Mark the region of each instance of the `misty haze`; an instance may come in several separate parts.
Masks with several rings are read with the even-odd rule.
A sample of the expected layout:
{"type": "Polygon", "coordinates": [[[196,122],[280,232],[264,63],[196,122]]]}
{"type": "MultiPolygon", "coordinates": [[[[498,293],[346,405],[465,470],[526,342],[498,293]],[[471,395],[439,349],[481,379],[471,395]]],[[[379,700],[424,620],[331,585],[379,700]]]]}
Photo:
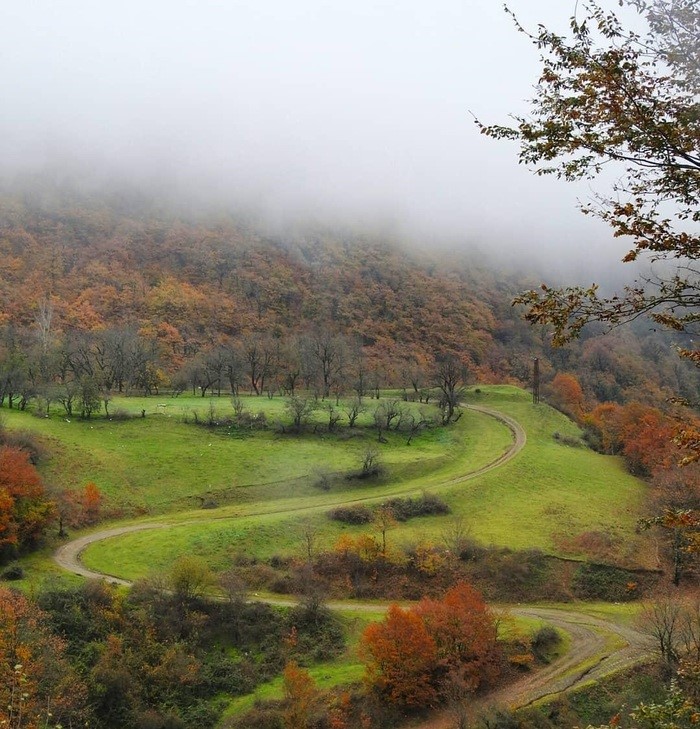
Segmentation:
{"type": "MultiPolygon", "coordinates": [[[[3,13],[1,152],[5,179],[27,171],[133,183],[154,194],[173,194],[192,203],[251,209],[272,221],[306,218],[391,230],[428,247],[446,243],[529,260],[572,272],[582,265],[597,269],[580,249],[594,247],[604,265],[617,261],[627,251],[607,230],[577,213],[577,201],[593,197],[589,185],[566,186],[533,176],[517,164],[515,147],[493,143],[479,134],[472,113],[487,122],[504,121],[509,113],[523,111],[537,76],[537,52],[495,2],[386,3],[362,2],[343,5],[319,1],[289,4],[285,2],[121,3],[110,10],[93,3],[6,3],[3,13]]],[[[541,0],[537,3],[517,2],[513,7],[527,26],[545,22],[564,28],[575,4],[541,0]]]]}

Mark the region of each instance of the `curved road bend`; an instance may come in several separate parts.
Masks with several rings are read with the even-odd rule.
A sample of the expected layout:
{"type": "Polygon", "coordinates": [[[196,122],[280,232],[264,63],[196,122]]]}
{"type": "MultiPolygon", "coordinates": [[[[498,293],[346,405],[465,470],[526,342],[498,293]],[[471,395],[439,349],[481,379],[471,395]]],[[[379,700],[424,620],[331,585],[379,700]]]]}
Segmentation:
{"type": "MultiPolygon", "coordinates": [[[[90,544],[132,532],[171,526],[167,524],[144,523],[142,524],[117,527],[91,533],[67,543],[59,548],[54,555],[55,562],[64,569],[84,577],[92,579],[102,579],[106,578],[118,584],[127,585],[132,583],[116,576],[91,570],[83,566],[80,559],[81,554],[90,544]]],[[[508,427],[513,435],[513,443],[500,456],[484,466],[447,481],[440,485],[449,485],[469,480],[501,466],[516,456],[526,446],[526,433],[520,424],[513,419],[497,411],[479,406],[465,406],[469,409],[485,414],[498,420],[508,427]]],[[[344,502],[338,502],[328,506],[342,506],[344,502]]]]}
{"type": "MultiPolygon", "coordinates": [[[[575,611],[525,606],[511,609],[513,615],[542,620],[567,632],[571,640],[570,650],[551,664],[480,700],[474,708],[502,705],[515,709],[527,706],[535,702],[579,687],[589,681],[599,679],[611,673],[631,666],[650,655],[651,649],[648,638],[631,628],[575,611]]],[[[107,579],[118,584],[131,585],[130,581],[116,576],[90,570],[81,563],[80,554],[92,543],[133,532],[171,526],[167,524],[144,523],[102,530],[76,539],[60,547],[53,556],[57,564],[68,571],[92,579],[107,579]]],[[[495,418],[504,423],[513,432],[514,442],[501,456],[485,466],[448,481],[444,485],[463,482],[501,466],[516,456],[526,444],[526,433],[517,421],[496,411],[479,406],[467,407],[495,418]]],[[[453,725],[455,719],[445,711],[425,722],[415,726],[420,729],[447,729],[453,725]]],[[[377,611],[377,604],[332,603],[329,608],[377,611]]],[[[294,601],[281,599],[269,599],[270,604],[289,605],[294,601]]]]}
{"type": "MultiPolygon", "coordinates": [[[[511,615],[539,619],[568,633],[571,641],[570,650],[546,667],[525,675],[515,682],[475,700],[469,708],[473,718],[492,707],[502,707],[511,710],[527,707],[537,702],[555,698],[562,693],[581,688],[589,682],[602,679],[615,672],[629,668],[651,657],[653,653],[653,642],[649,637],[632,628],[572,610],[523,606],[511,609],[511,615]]],[[[410,724],[411,729],[453,729],[456,717],[448,711],[443,710],[433,715],[430,719],[410,724]]]]}

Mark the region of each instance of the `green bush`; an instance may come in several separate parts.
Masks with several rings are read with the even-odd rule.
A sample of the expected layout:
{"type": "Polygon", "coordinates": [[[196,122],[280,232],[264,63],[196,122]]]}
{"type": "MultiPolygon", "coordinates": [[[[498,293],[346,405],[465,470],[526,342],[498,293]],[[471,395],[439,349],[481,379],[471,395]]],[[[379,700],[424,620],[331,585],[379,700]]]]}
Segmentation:
{"type": "Polygon", "coordinates": [[[430,494],[424,493],[420,498],[395,498],[387,501],[385,505],[391,509],[395,518],[400,522],[404,522],[414,517],[440,515],[445,515],[450,513],[450,508],[444,501],[437,496],[430,494]]]}
{"type": "Polygon", "coordinates": [[[5,568],[0,575],[0,579],[7,581],[11,581],[20,580],[24,578],[25,574],[23,567],[18,563],[12,563],[5,568]]]}
{"type": "Polygon", "coordinates": [[[557,630],[552,626],[547,625],[540,628],[532,638],[531,644],[532,650],[536,658],[542,662],[549,662],[552,653],[561,642],[561,638],[557,630]]]}

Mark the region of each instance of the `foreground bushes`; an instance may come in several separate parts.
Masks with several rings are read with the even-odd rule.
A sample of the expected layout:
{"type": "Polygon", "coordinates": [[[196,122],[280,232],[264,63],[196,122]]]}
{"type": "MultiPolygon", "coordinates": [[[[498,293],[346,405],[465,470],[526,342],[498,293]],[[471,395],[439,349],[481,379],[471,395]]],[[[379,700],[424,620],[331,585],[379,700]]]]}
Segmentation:
{"type": "MultiPolygon", "coordinates": [[[[79,588],[49,587],[38,595],[47,631],[61,638],[67,656],[85,687],[87,704],[91,709],[91,725],[112,729],[170,727],[205,729],[217,725],[224,706],[217,696],[247,694],[259,684],[279,674],[287,660],[293,659],[301,663],[332,659],[345,647],[341,627],[330,613],[317,605],[305,605],[287,612],[259,603],[246,603],[239,595],[224,603],[205,602],[189,591],[164,592],[162,582],[135,585],[126,598],[104,583],[89,583],[79,588]]],[[[0,646],[3,637],[0,625],[0,646]]]]}
{"type": "Polygon", "coordinates": [[[360,655],[365,663],[369,685],[391,704],[407,708],[419,708],[435,705],[449,698],[464,697],[493,682],[498,675],[501,655],[497,640],[496,622],[479,593],[466,583],[460,583],[449,590],[441,600],[424,599],[414,608],[404,610],[395,604],[391,606],[384,621],[369,625],[361,639],[360,655]]]}

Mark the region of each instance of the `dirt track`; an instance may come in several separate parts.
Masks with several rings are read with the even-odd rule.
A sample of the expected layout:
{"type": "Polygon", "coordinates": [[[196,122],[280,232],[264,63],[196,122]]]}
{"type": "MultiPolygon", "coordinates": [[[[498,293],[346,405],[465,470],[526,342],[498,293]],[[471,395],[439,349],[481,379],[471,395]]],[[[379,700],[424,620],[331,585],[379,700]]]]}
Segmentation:
{"type": "MultiPolygon", "coordinates": [[[[599,679],[613,672],[633,665],[646,657],[650,652],[650,644],[647,638],[633,629],[574,611],[535,607],[520,606],[509,610],[513,615],[538,619],[562,629],[569,634],[571,643],[569,652],[543,669],[527,674],[520,680],[474,703],[472,709],[474,715],[490,706],[498,705],[510,708],[520,708],[541,700],[578,687],[589,681],[599,679]]],[[[169,528],[168,524],[144,523],[107,529],[84,536],[65,544],[56,551],[53,559],[64,569],[87,578],[106,579],[125,586],[132,583],[117,576],[91,571],[81,564],[80,555],[90,544],[132,532],[158,528],[169,528]]],[[[500,413],[482,407],[470,406],[472,409],[494,417],[506,424],[513,434],[514,442],[501,456],[485,466],[446,482],[445,485],[460,483],[497,468],[516,456],[526,444],[526,433],[516,421],[500,413]]],[[[454,717],[448,712],[443,712],[424,722],[410,725],[418,729],[450,729],[454,724],[454,717]]],[[[377,604],[347,603],[329,603],[330,609],[378,610],[377,604]]],[[[270,599],[271,603],[281,605],[294,604],[286,599],[270,599]]]]}
{"type": "MultiPolygon", "coordinates": [[[[94,579],[106,578],[118,584],[127,585],[131,583],[117,576],[91,571],[83,566],[80,560],[81,553],[92,543],[136,531],[158,528],[168,528],[168,524],[142,523],[142,524],[117,527],[92,533],[72,541],[59,548],[53,556],[58,565],[67,570],[83,577],[94,579]]],[[[513,434],[514,441],[503,454],[484,466],[447,481],[443,485],[450,485],[469,480],[501,466],[516,456],[524,447],[526,443],[526,435],[524,430],[517,421],[499,412],[479,406],[466,406],[467,408],[490,416],[498,420],[507,426],[513,434]]],[[[339,506],[346,502],[340,502],[332,506],[339,506]]]]}

